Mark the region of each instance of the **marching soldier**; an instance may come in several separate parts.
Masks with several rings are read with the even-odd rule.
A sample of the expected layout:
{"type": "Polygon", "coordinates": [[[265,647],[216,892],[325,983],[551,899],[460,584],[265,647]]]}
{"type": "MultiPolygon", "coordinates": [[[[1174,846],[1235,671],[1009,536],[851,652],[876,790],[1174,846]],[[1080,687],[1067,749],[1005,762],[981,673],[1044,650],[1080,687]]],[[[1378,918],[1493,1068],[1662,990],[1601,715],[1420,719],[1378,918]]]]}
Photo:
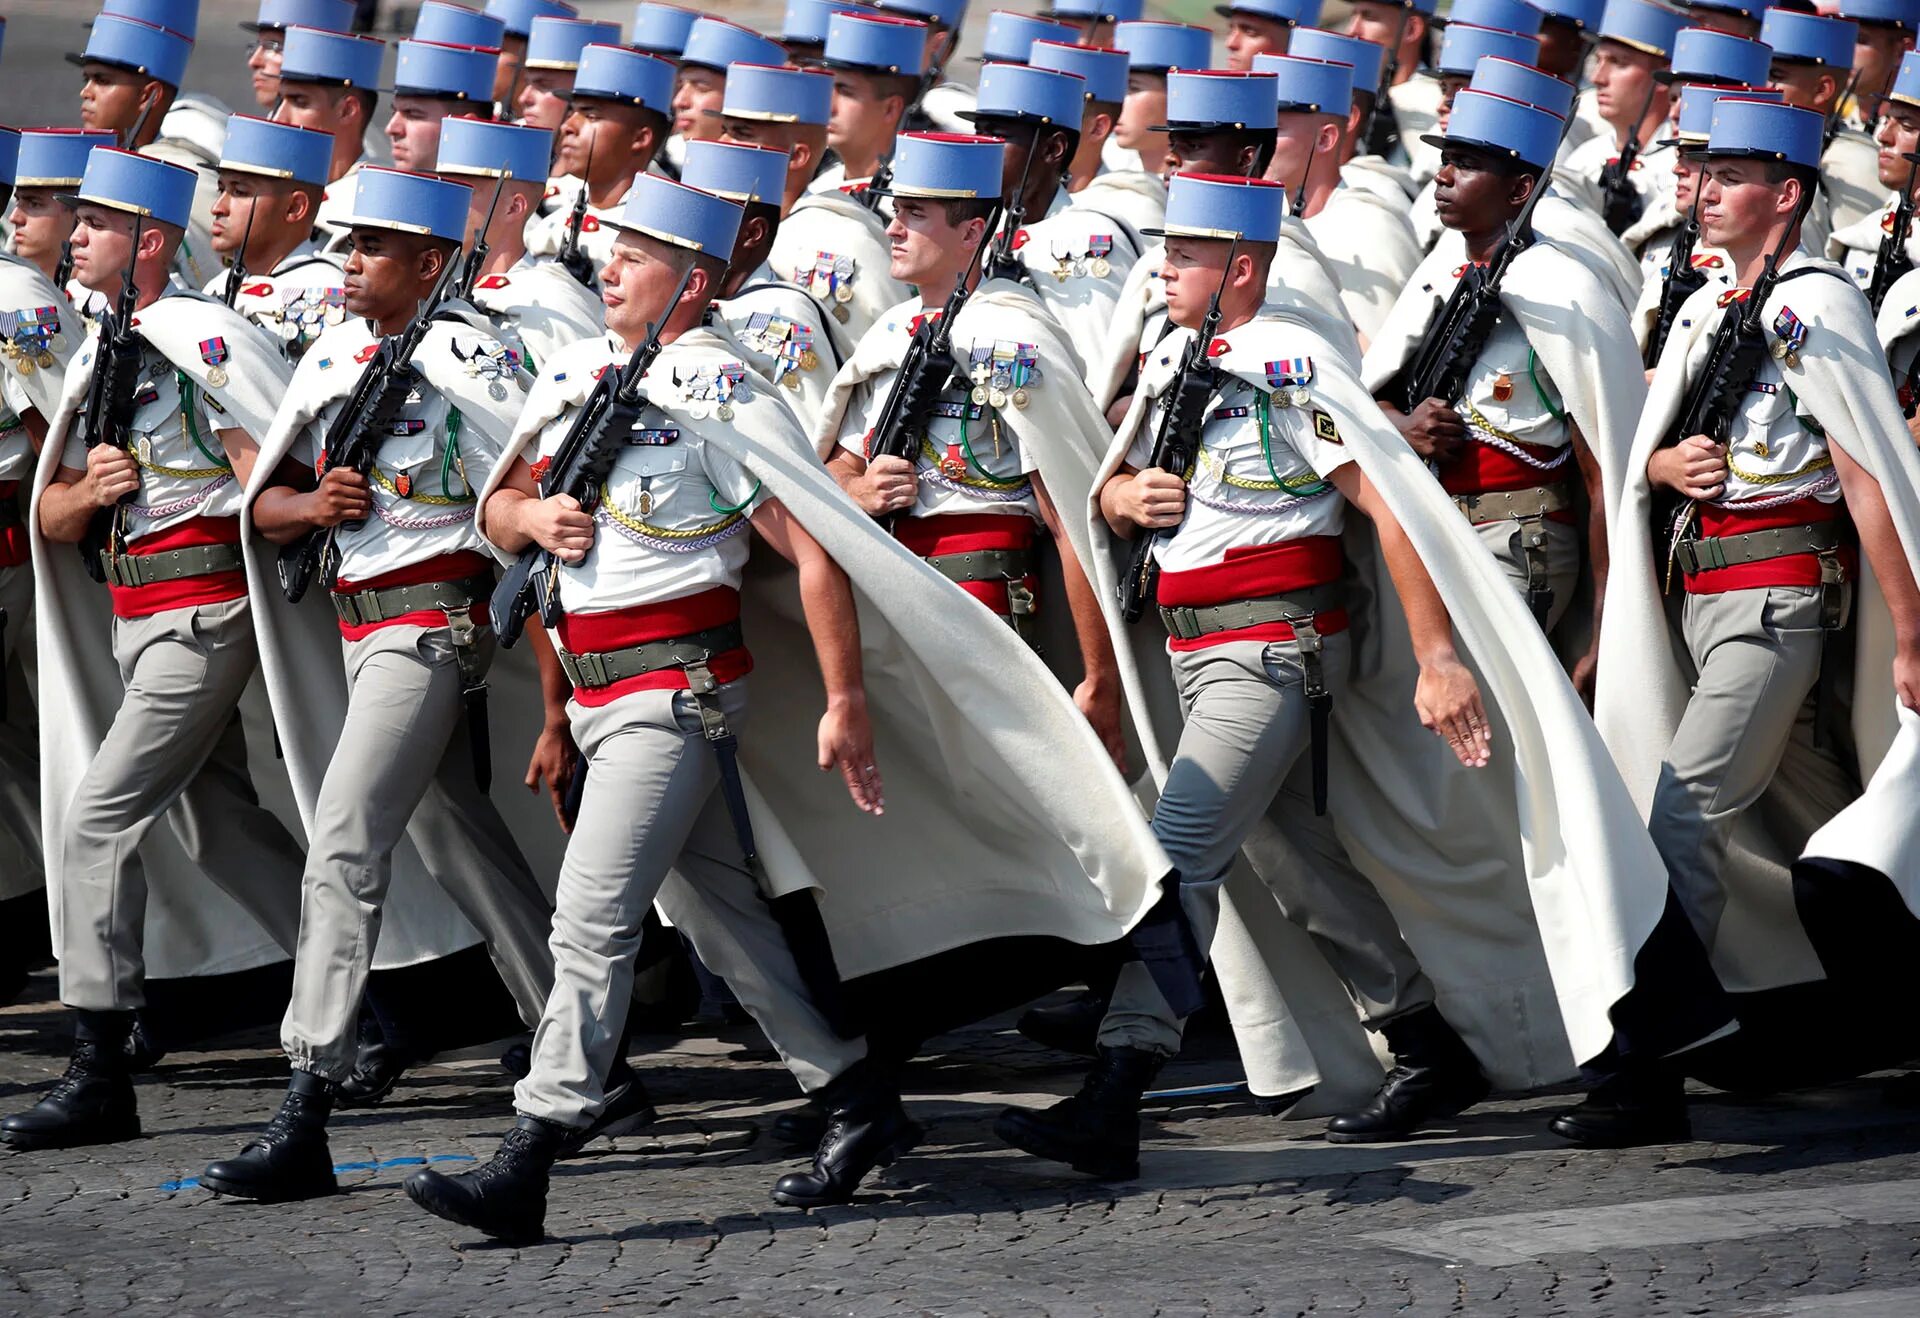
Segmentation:
{"type": "MultiPolygon", "coordinates": [[[[584,185],[587,200],[573,241],[593,270],[603,266],[613,241],[611,226],[636,179],[651,168],[666,139],[675,77],[673,65],[661,58],[619,45],[595,44],[583,48],[570,97],[571,109],[562,128],[553,168],[584,185]]],[[[538,258],[557,258],[568,248],[573,227],[573,204],[564,210],[557,207],[540,221],[529,225],[526,237],[528,251],[538,258]]]]}
{"type": "MultiPolygon", "coordinates": [[[[1444,132],[1454,96],[1469,85],[1482,59],[1498,60],[1533,68],[1538,57],[1539,39],[1529,34],[1451,21],[1444,31],[1433,69],[1440,90],[1436,116],[1437,131],[1444,132]]],[[[1430,175],[1413,205],[1410,221],[1424,252],[1432,248],[1443,228],[1433,207],[1436,184],[1430,175]]]]}
{"type": "Polygon", "coordinates": [[[1117,171],[1138,170],[1159,179],[1166,171],[1169,146],[1164,124],[1168,122],[1169,74],[1174,70],[1201,70],[1211,67],[1212,32],[1201,26],[1147,20],[1123,21],[1115,25],[1115,46],[1128,54],[1127,92],[1106,153],[1107,164],[1117,171]]]}
{"type": "MultiPolygon", "coordinates": [[[[1877,276],[1882,247],[1894,230],[1902,202],[1920,188],[1907,153],[1920,151],[1920,55],[1903,59],[1897,76],[1880,102],[1880,120],[1877,132],[1877,172],[1882,194],[1893,193],[1878,210],[1849,226],[1836,230],[1828,240],[1827,256],[1839,262],[1860,288],[1868,289],[1877,276]]],[[[1920,260],[1920,225],[1909,225],[1904,249],[1887,254],[1895,262],[1910,266],[1920,260]]],[[[1896,274],[1905,267],[1895,263],[1892,273],[1896,274]]]]}
{"type": "MultiPolygon", "coordinates": [[[[214,247],[241,275],[232,306],[282,344],[287,359],[295,362],[325,329],[340,322],[346,315],[341,261],[322,254],[313,243],[314,225],[332,153],[333,140],[324,133],[248,116],[231,117],[220,163],[220,199],[215,205],[214,247]]],[[[203,291],[223,301],[234,270],[212,281],[203,291]]]]}
{"type": "MultiPolygon", "coordinates": [[[[973,108],[975,92],[971,86],[946,76],[958,52],[959,34],[967,12],[967,0],[875,0],[882,13],[913,19],[924,25],[921,71],[901,126],[912,131],[924,128],[967,134],[969,129],[959,112],[973,108]]],[[[1013,14],[1025,36],[1023,51],[1037,38],[1050,35],[1070,40],[1071,24],[1060,24],[1057,32],[1024,15],[1013,14]]],[[[983,58],[991,42],[1000,38],[995,23],[1000,11],[990,11],[983,39],[983,58]]]]}
{"type": "MultiPolygon", "coordinates": [[[[1539,69],[1578,88],[1584,83],[1587,64],[1594,38],[1604,14],[1605,0],[1542,0],[1541,11],[1539,69]]],[[[1583,92],[1579,98],[1577,112],[1571,116],[1566,140],[1568,147],[1577,147],[1603,128],[1604,122],[1594,110],[1591,97],[1583,92]]]]}
{"type": "MultiPolygon", "coordinates": [[[[1861,351],[1879,352],[1864,297],[1837,266],[1797,250],[1799,225],[1818,183],[1824,123],[1808,110],[1729,95],[1717,101],[1706,151],[1702,222],[1706,239],[1733,260],[1735,289],[1701,288],[1689,300],[1659,362],[1631,454],[1607,594],[1597,717],[1630,788],[1648,808],[1648,828],[1669,872],[1671,900],[1691,927],[1702,980],[1711,985],[1699,948],[1714,948],[1739,877],[1732,856],[1732,831],[1779,774],[1793,774],[1798,794],[1852,796],[1840,757],[1820,747],[1817,683],[1835,653],[1826,638],[1849,620],[1862,555],[1893,622],[1891,692],[1878,664],[1857,670],[1855,699],[1920,707],[1920,593],[1913,581],[1917,547],[1888,508],[1916,504],[1911,447],[1888,376],[1859,367],[1861,351]],[[1714,343],[1735,332],[1765,345],[1749,378],[1700,379],[1714,343]],[[1686,592],[1677,615],[1661,597],[1672,588],[1686,592]]],[[[1613,1147],[1688,1138],[1690,1127],[1680,1066],[1670,1046],[1616,1049],[1585,1102],[1553,1120],[1554,1132],[1578,1144],[1613,1147]]]]}
{"type": "Polygon", "coordinates": [[[331,135],[333,145],[323,197],[314,222],[329,246],[345,242],[344,216],[350,212],[355,182],[349,177],[367,161],[363,143],[376,111],[385,43],[377,38],[296,26],[287,29],[279,76],[279,105],[273,116],[277,121],[331,135]]]}
{"type": "Polygon", "coordinates": [[[1244,72],[1255,67],[1255,59],[1261,54],[1282,55],[1288,54],[1291,35],[1297,27],[1309,25],[1317,16],[1317,7],[1308,0],[1236,0],[1232,3],[1214,5],[1214,12],[1227,21],[1225,45],[1227,69],[1244,72]]]}
{"type": "Polygon", "coordinates": [[[11,1001],[26,984],[28,958],[44,951],[47,925],[41,833],[38,727],[25,642],[35,601],[26,522],[27,496],[47,422],[56,414],[67,363],[79,345],[78,320],[52,279],[74,216],[54,195],[78,188],[88,152],[94,144],[111,145],[112,137],[71,130],[0,132],[0,180],[12,194],[14,253],[0,255],[0,427],[0,1002],[11,1001]]]}
{"type": "Polygon", "coordinates": [[[628,1001],[641,918],[665,885],[690,897],[675,907],[676,924],[751,1010],[804,1088],[819,1093],[835,1115],[813,1171],[781,1178],[775,1200],[802,1206],[846,1201],[866,1173],[919,1139],[892,1086],[865,1058],[865,1041],[840,1037],[820,1010],[749,867],[737,767],[707,740],[744,719],[753,657],[745,646],[740,593],[751,527],[796,565],[828,702],[817,736],[821,766],[839,769],[859,809],[878,813],[883,801],[863,690],[857,620],[847,578],[749,466],[763,444],[770,459],[799,440],[791,410],[764,392],[700,321],[732,247],[740,206],[672,181],[649,176],[635,183],[604,280],[612,341],[595,337],[563,352],[539,383],[514,437],[519,447],[487,489],[486,533],[509,556],[537,546],[553,554],[562,615],[554,637],[575,692],[566,709],[588,776],[561,873],[552,937],[557,977],[534,1041],[532,1069],[515,1089],[517,1120],[490,1164],[457,1177],[426,1171],[408,1178],[407,1193],[429,1212],[516,1244],[543,1237],[549,1168],[568,1140],[599,1117],[628,1001]],[[596,382],[649,340],[649,326],[662,342],[645,376],[648,400],[616,454],[596,515],[565,494],[541,498],[538,484],[596,382]]]}
{"type": "Polygon", "coordinates": [[[1687,7],[1687,13],[1693,25],[1709,31],[1719,32],[1747,40],[1759,39],[1765,0],[1692,0],[1687,7]]]}
{"type": "Polygon", "coordinates": [[[1113,323],[1116,304],[1139,254],[1124,224],[1086,204],[1073,205],[1064,185],[1067,165],[1073,157],[1084,98],[1084,81],[1076,76],[1017,64],[989,63],[982,66],[976,110],[965,112],[981,133],[1005,141],[1002,193],[1007,198],[1006,241],[992,248],[990,275],[1019,279],[1033,289],[1048,313],[1064,329],[1081,365],[1097,361],[1113,323]]]}
{"type": "Polygon", "coordinates": [[[430,172],[435,166],[441,124],[445,118],[477,114],[490,115],[493,80],[498,51],[489,47],[457,46],[407,38],[397,48],[391,114],[385,128],[395,169],[410,172],[430,172]]]}
{"type": "MultiPolygon", "coordinates": [[[[1170,632],[1168,651],[1185,719],[1152,819],[1178,877],[1181,900],[1203,951],[1211,945],[1225,873],[1277,795],[1287,804],[1287,833],[1313,855],[1314,892],[1275,890],[1290,917],[1324,933],[1353,996],[1399,1054],[1399,1065],[1368,1109],[1334,1119],[1332,1139],[1391,1139],[1482,1099],[1489,1085],[1470,1051],[1432,1005],[1433,993],[1378,893],[1356,870],[1326,821],[1301,808],[1288,781],[1312,738],[1310,705],[1345,683],[1348,615],[1340,593],[1342,524],[1349,504],[1374,518],[1425,667],[1417,699],[1423,723],[1443,733],[1463,765],[1485,764],[1490,740],[1477,684],[1453,649],[1448,612],[1385,502],[1342,439],[1342,431],[1368,420],[1329,411],[1322,390],[1350,398],[1351,374],[1309,329],[1265,310],[1269,259],[1280,232],[1285,190],[1269,181],[1175,175],[1170,184],[1165,282],[1177,336],[1157,349],[1096,484],[1097,514],[1121,541],[1150,533],[1159,566],[1155,602],[1170,632]],[[1220,317],[1204,358],[1222,372],[1200,422],[1193,486],[1157,465],[1153,449],[1163,395],[1211,303],[1220,317]]],[[[1181,1019],[1137,964],[1124,967],[1099,1038],[1099,1059],[1079,1093],[1046,1110],[1007,1109],[995,1132],[1016,1147],[1102,1178],[1138,1175],[1139,1098],[1180,1041],[1181,1019]]],[[[1110,591],[1102,590],[1117,645],[1126,634],[1110,591]]]]}
{"type": "Polygon", "coordinates": [[[722,129],[719,113],[723,107],[729,66],[736,63],[769,66],[785,64],[785,50],[776,42],[756,32],[720,18],[706,16],[698,19],[690,30],[680,59],[671,105],[672,126],[665,155],[676,172],[683,163],[686,144],[697,140],[718,140],[722,129]]]}
{"type": "MultiPolygon", "coordinates": [[[[367,167],[358,174],[346,284],[350,319],[326,331],[304,356],[261,448],[263,475],[249,486],[252,528],[273,544],[291,544],[317,532],[326,537],[316,573],[336,615],[349,695],[345,715],[311,806],[292,992],[281,1033],[293,1073],[280,1110],[257,1139],[203,1171],[201,1185],[218,1193],[265,1202],[312,1198],[336,1189],[325,1122],[356,1061],[357,1023],[398,846],[413,841],[437,883],[486,939],[487,949],[529,1026],[553,982],[545,899],[486,790],[485,685],[494,645],[483,614],[493,578],[472,522],[478,484],[499,458],[524,392],[515,355],[464,302],[441,303],[408,364],[418,377],[366,469],[328,465],[324,438],[382,340],[408,329],[458,253],[470,211],[469,188],[427,176],[367,167]]],[[[291,764],[307,755],[311,709],[278,673],[286,662],[269,641],[267,666],[277,726],[291,764]]],[[[303,667],[321,663],[320,655],[299,655],[303,667]]]]}
{"type": "Polygon", "coordinates": [[[1655,139],[1670,116],[1669,88],[1656,76],[1667,69],[1686,19],[1651,0],[1608,0],[1594,52],[1591,72],[1596,108],[1610,130],[1587,141],[1570,155],[1566,168],[1601,191],[1604,202],[1603,217],[1615,234],[1625,234],[1649,209],[1658,212],[1666,205],[1670,169],[1662,165],[1655,139]],[[1623,154],[1630,156],[1625,168],[1620,167],[1623,154]]]}
{"type": "MultiPolygon", "coordinates": [[[[492,65],[497,71],[499,50],[505,38],[505,23],[497,16],[448,0],[425,0],[417,12],[413,30],[408,39],[425,43],[487,50],[496,54],[492,65]]],[[[491,104],[492,94],[490,89],[487,100],[491,104]]]]}
{"type": "Polygon", "coordinates": [[[617,23],[543,15],[534,17],[528,37],[520,88],[513,107],[526,125],[557,133],[568,115],[569,99],[583,50],[590,44],[620,45],[620,29],[617,23]]]}
{"type": "Polygon", "coordinates": [[[189,36],[114,14],[101,14],[92,25],[84,54],[68,54],[68,61],[81,66],[84,78],[80,97],[82,127],[113,133],[124,148],[196,170],[196,189],[190,225],[176,248],[177,271],[191,286],[202,286],[219,271],[210,248],[210,210],[217,188],[210,162],[196,149],[173,138],[162,139],[162,123],[178,99],[193,42],[189,36]]]}
{"type": "Polygon", "coordinates": [[[1385,52],[1377,42],[1313,27],[1301,27],[1294,32],[1289,52],[1299,57],[1345,64],[1351,66],[1352,101],[1340,151],[1339,178],[1347,186],[1372,192],[1395,205],[1401,214],[1410,216],[1413,199],[1421,191],[1406,170],[1373,153],[1367,139],[1374,116],[1385,52]]]}
{"type": "Polygon", "coordinates": [[[297,26],[342,33],[351,31],[356,8],[354,0],[261,0],[256,20],[240,24],[254,36],[247,59],[255,100],[262,113],[271,115],[280,100],[280,70],[288,29],[297,26]]]}
{"type": "MultiPolygon", "coordinates": [[[[865,197],[836,189],[816,190],[809,186],[827,151],[833,117],[854,115],[854,85],[868,86],[867,76],[848,67],[833,71],[757,68],[739,82],[730,79],[722,116],[725,141],[785,150],[790,159],[781,223],[766,261],[776,277],[801,287],[826,309],[849,344],[857,341],[883,311],[905,297],[908,290],[887,274],[889,255],[884,221],[865,197]]],[[[872,39],[866,30],[846,26],[855,20],[841,14],[831,43],[838,57],[852,61],[881,57],[865,44],[872,39]]],[[[872,31],[897,38],[898,21],[879,18],[872,31]]]]}
{"type": "Polygon", "coordinates": [[[929,27],[919,20],[884,14],[865,15],[854,13],[831,16],[821,66],[834,76],[834,95],[826,139],[839,161],[819,171],[808,188],[809,192],[857,191],[880,171],[918,91],[929,27]]]}
{"type": "Polygon", "coordinates": [[[1029,61],[1036,68],[1071,74],[1084,80],[1084,100],[1078,145],[1067,167],[1065,183],[1070,204],[1083,206],[1120,222],[1137,251],[1143,244],[1138,231],[1158,224],[1164,216],[1165,184],[1158,176],[1137,168],[1117,169],[1107,164],[1107,147],[1127,96],[1129,57],[1125,52],[1049,41],[1035,42],[1029,61]]]}
{"type": "Polygon", "coordinates": [[[532,25],[541,18],[578,19],[578,11],[573,5],[557,0],[488,0],[485,13],[500,21],[502,28],[492,101],[506,114],[512,113],[518,101],[530,47],[532,25]]]}
{"type": "Polygon", "coordinates": [[[76,194],[75,281],[116,307],[130,286],[137,315],[125,358],[93,336],[75,359],[41,459],[32,541],[40,593],[40,661],[45,838],[62,1001],[76,1012],[76,1043],[67,1076],[36,1107],[0,1122],[0,1140],[17,1148],[55,1148],[132,1139],[140,1129],[125,1051],[135,1012],[144,1002],[146,931],[177,895],[165,890],[181,871],[150,873],[139,842],[164,815],[191,863],[289,951],[298,933],[300,848],[254,792],[236,707],[258,664],[254,625],[239,544],[240,491],[290,370],[252,325],[217,302],[169,281],[191,214],[195,172],[123,150],[94,148],[76,194]],[[111,598],[114,675],[76,648],[96,627],[74,561],[85,544],[111,598]],[[95,370],[108,372],[103,386],[131,391],[132,418],[124,433],[88,407],[95,370]]]}
{"type": "MultiPolygon", "coordinates": [[[[722,142],[690,143],[681,181],[741,205],[745,209],[727,269],[717,288],[705,323],[723,335],[753,370],[784,389],[804,428],[812,434],[829,386],[852,347],[835,321],[806,290],[778,278],[766,261],[780,227],[780,201],[787,184],[789,157],[777,148],[722,142]]],[[[737,65],[728,76],[746,78],[781,74],[784,70],[737,65]]]]}
{"type": "Polygon", "coordinates": [[[566,345],[601,333],[603,309],[599,297],[556,261],[534,260],[527,253],[523,234],[544,188],[553,135],[546,129],[467,118],[449,118],[442,125],[437,175],[472,189],[468,229],[489,245],[471,292],[471,303],[488,316],[502,342],[524,354],[526,366],[536,375],[566,345]]]}
{"type": "Polygon", "coordinates": [[[1424,185],[1437,169],[1437,154],[1419,140],[1436,123],[1440,96],[1438,82],[1424,66],[1436,9],[1435,0],[1353,0],[1347,33],[1380,44],[1389,54],[1393,76],[1387,91],[1387,105],[1378,107],[1375,114],[1387,117],[1377,140],[1394,143],[1387,157],[1394,164],[1404,164],[1417,184],[1424,185]]]}
{"type": "Polygon", "coordinates": [[[1843,0],[1832,9],[1835,16],[1857,24],[1854,66],[1856,81],[1854,92],[1843,100],[1841,109],[1850,123],[1872,134],[1882,111],[1881,101],[1892,87],[1906,52],[1914,48],[1916,30],[1920,30],[1920,4],[1912,0],[1843,0]]]}
{"type": "Polygon", "coordinates": [[[1255,70],[1275,75],[1278,100],[1276,153],[1264,176],[1290,190],[1290,202],[1334,272],[1346,317],[1354,324],[1363,347],[1370,342],[1423,255],[1403,208],[1375,193],[1345,185],[1339,164],[1349,153],[1347,134],[1352,103],[1352,66],[1287,55],[1259,55],[1254,59],[1255,70]]]}
{"type": "MultiPolygon", "coordinates": [[[[1598,604],[1605,581],[1608,521],[1644,390],[1640,365],[1622,309],[1577,258],[1522,229],[1515,239],[1526,244],[1500,278],[1498,316],[1465,371],[1459,398],[1421,398],[1407,411],[1410,372],[1465,269],[1438,252],[1417,270],[1362,369],[1363,382],[1379,397],[1381,409],[1439,480],[1546,630],[1556,627],[1580,594],[1583,554],[1592,579],[1594,615],[1573,670],[1574,686],[1590,700],[1599,632],[1598,604]],[[1544,307],[1581,306],[1581,318],[1542,317],[1544,307]]],[[[1500,255],[1534,188],[1544,186],[1564,121],[1548,111],[1469,89],[1454,97],[1442,143],[1440,202],[1442,222],[1464,236],[1467,260],[1484,269],[1500,255]]]]}
{"type": "Polygon", "coordinates": [[[1786,103],[1820,113],[1829,127],[1821,164],[1820,196],[1804,232],[1813,252],[1824,252],[1828,237],[1877,212],[1884,194],[1879,182],[1878,152],[1872,137],[1845,122],[1840,100],[1850,86],[1859,86],[1851,76],[1858,29],[1850,21],[1772,7],[1765,12],[1760,40],[1772,48],[1771,85],[1783,93],[1786,103]]]}
{"type": "Polygon", "coordinates": [[[1051,7],[1039,12],[1038,16],[1073,27],[1077,34],[1073,41],[1090,48],[1106,48],[1111,46],[1115,27],[1119,22],[1140,20],[1144,7],[1143,0],[1053,0],[1051,7]]]}

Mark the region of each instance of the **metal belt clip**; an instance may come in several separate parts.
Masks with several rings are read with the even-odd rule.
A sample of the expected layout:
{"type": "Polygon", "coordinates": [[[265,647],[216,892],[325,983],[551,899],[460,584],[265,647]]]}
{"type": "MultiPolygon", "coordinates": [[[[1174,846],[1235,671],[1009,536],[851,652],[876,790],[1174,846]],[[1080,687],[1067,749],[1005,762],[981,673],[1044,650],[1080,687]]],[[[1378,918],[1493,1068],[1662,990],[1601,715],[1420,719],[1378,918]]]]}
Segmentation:
{"type": "Polygon", "coordinates": [[[1837,630],[1845,622],[1845,577],[1838,550],[1836,546],[1820,549],[1815,555],[1820,571],[1821,601],[1821,627],[1827,631],[1837,630]]]}
{"type": "Polygon", "coordinates": [[[1526,570],[1528,603],[1538,625],[1545,629],[1551,612],[1553,596],[1547,552],[1549,540],[1546,530],[1546,519],[1544,515],[1520,518],[1516,536],[1520,543],[1526,570]]]}
{"type": "Polygon", "coordinates": [[[687,662],[684,667],[688,682],[688,688],[696,700],[706,738],[713,742],[731,741],[731,734],[724,712],[717,697],[719,684],[710,671],[709,663],[710,655],[703,655],[698,659],[687,662]]]}

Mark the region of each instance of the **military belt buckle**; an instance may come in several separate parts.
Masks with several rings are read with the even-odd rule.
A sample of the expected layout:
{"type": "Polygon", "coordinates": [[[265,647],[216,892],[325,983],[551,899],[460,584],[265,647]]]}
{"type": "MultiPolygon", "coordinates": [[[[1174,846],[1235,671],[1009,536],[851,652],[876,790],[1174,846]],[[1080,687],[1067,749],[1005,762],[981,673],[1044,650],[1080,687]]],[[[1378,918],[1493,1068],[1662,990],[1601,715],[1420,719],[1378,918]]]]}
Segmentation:
{"type": "Polygon", "coordinates": [[[1174,639],[1183,640],[1197,639],[1203,634],[1199,626],[1195,610],[1188,608],[1169,608],[1163,607],[1160,611],[1163,623],[1174,639]]]}

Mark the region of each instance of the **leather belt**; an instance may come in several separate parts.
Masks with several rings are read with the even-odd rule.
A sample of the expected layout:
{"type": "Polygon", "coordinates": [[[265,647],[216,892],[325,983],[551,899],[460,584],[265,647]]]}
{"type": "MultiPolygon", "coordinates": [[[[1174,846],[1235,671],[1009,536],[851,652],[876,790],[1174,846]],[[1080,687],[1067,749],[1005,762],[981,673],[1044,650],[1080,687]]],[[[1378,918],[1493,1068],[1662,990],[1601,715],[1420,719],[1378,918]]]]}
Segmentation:
{"type": "Polygon", "coordinates": [[[1545,486],[1515,490],[1453,495],[1454,503],[1473,525],[1542,517],[1571,508],[1573,503],[1572,494],[1565,482],[1545,486]]]}
{"type": "Polygon", "coordinates": [[[1338,607],[1340,600],[1339,587],[1333,583],[1293,592],[1205,606],[1160,607],[1159,613],[1170,635],[1179,640],[1191,640],[1215,633],[1281,622],[1296,624],[1338,607]]]}
{"type": "Polygon", "coordinates": [[[1007,591],[1008,622],[1023,639],[1032,640],[1030,634],[1036,609],[1036,597],[1025,581],[1034,572],[1034,557],[1031,549],[991,548],[927,556],[925,561],[950,581],[960,584],[982,581],[1003,582],[1007,591]]]}
{"type": "Polygon", "coordinates": [[[475,576],[464,580],[428,583],[390,588],[332,593],[331,600],[340,621],[349,626],[362,626],[384,622],[413,612],[432,611],[447,613],[468,610],[476,602],[490,598],[493,583],[489,577],[475,576]]]}
{"type": "Polygon", "coordinates": [[[139,555],[100,552],[100,561],[108,584],[129,588],[182,580],[243,569],[242,551],[237,544],[217,543],[139,555]]]}
{"type": "Polygon", "coordinates": [[[1799,554],[1831,552],[1841,546],[1842,525],[1838,520],[1768,529],[1732,535],[1682,539],[1675,547],[1675,558],[1684,573],[1693,574],[1799,554]]]}
{"type": "Polygon", "coordinates": [[[556,647],[563,670],[575,688],[592,690],[668,668],[685,668],[703,664],[714,655],[741,648],[745,642],[740,622],[736,621],[681,637],[666,638],[616,650],[573,653],[556,647]]]}

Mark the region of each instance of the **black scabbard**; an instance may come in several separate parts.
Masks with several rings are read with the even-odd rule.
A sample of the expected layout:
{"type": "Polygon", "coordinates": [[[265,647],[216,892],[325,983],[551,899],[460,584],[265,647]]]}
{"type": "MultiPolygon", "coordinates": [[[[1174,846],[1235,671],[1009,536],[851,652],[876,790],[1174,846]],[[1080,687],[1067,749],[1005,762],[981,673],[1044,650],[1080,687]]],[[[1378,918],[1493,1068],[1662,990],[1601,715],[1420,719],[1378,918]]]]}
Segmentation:
{"type": "Polygon", "coordinates": [[[1314,813],[1317,817],[1326,815],[1329,792],[1329,728],[1332,699],[1328,693],[1309,697],[1309,746],[1311,781],[1314,813]]]}
{"type": "Polygon", "coordinates": [[[485,682],[464,689],[463,695],[476,783],[482,795],[489,793],[491,782],[491,748],[487,698],[488,688],[485,682]]]}

